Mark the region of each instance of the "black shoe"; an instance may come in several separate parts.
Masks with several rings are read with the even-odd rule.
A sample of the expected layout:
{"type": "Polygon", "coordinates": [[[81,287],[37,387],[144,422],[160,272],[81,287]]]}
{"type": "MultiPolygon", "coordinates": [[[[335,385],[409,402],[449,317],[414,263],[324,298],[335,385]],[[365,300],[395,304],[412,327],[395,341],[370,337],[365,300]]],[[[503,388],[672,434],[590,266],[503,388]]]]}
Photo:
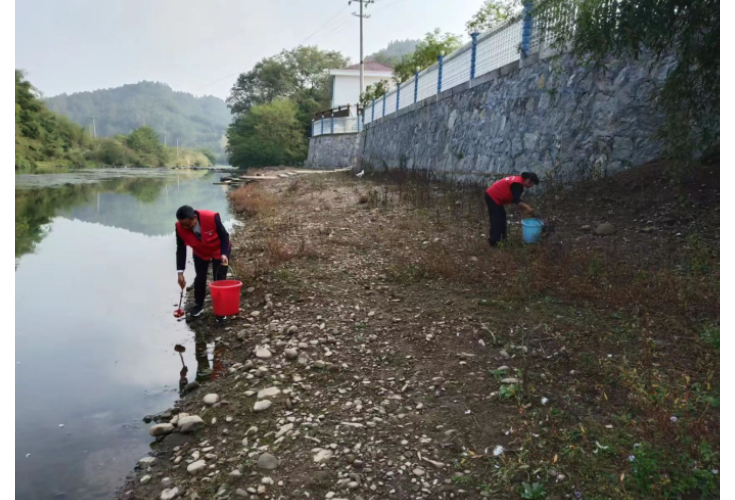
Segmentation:
{"type": "Polygon", "coordinates": [[[193,317],[196,317],[202,314],[203,310],[203,305],[195,305],[188,310],[188,314],[193,317]]]}
{"type": "Polygon", "coordinates": [[[219,323],[224,323],[227,317],[225,316],[215,316],[216,321],[219,323]]]}

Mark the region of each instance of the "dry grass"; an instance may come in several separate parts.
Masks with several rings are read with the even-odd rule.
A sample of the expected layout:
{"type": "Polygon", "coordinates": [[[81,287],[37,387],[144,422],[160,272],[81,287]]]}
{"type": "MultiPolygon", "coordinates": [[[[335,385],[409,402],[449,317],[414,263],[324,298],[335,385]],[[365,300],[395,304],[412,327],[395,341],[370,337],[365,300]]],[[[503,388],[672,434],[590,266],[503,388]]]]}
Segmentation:
{"type": "Polygon", "coordinates": [[[251,217],[260,216],[267,216],[274,213],[279,202],[277,196],[263,189],[258,184],[254,183],[239,188],[229,193],[228,197],[235,212],[243,213],[251,217]]]}

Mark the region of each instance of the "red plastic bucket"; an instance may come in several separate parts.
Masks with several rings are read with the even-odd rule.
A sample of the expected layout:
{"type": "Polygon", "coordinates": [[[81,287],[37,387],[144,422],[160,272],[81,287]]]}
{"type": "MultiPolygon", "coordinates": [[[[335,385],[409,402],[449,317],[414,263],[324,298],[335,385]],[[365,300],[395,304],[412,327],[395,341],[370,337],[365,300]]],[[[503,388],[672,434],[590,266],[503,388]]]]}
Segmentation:
{"type": "Polygon", "coordinates": [[[231,316],[239,313],[240,309],[240,302],[242,282],[235,280],[219,280],[209,284],[211,294],[213,310],[216,316],[231,316]]]}

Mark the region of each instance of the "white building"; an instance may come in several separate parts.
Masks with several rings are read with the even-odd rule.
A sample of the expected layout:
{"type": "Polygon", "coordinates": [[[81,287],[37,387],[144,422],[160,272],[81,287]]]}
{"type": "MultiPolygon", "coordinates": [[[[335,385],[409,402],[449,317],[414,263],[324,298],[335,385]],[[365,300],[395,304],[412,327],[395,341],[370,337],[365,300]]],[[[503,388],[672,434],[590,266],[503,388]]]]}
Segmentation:
{"type": "MultiPolygon", "coordinates": [[[[360,72],[359,63],[343,69],[334,69],[329,71],[331,82],[331,104],[332,108],[350,105],[350,116],[356,116],[356,106],[359,101],[360,90],[359,87],[359,78],[360,72]]],[[[365,87],[383,80],[387,80],[391,89],[393,85],[393,69],[389,66],[375,62],[364,62],[364,83],[365,87]]]]}

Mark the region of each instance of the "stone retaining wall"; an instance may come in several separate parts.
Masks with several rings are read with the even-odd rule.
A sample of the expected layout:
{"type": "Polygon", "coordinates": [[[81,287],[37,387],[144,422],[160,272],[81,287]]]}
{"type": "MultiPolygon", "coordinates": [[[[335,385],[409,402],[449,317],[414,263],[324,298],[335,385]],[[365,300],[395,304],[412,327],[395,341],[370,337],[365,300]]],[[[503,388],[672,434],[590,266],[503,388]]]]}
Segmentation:
{"type": "Polygon", "coordinates": [[[305,166],[309,168],[330,170],[340,168],[356,166],[359,138],[359,134],[355,133],[345,134],[322,135],[310,138],[308,155],[305,166]]]}
{"type": "Polygon", "coordinates": [[[652,100],[655,91],[660,88],[674,64],[673,58],[666,58],[656,63],[645,57],[638,60],[608,59],[604,68],[588,67],[569,54],[554,59],[526,60],[521,68],[515,63],[459,86],[368,124],[362,132],[358,157],[360,168],[420,168],[467,177],[490,176],[533,170],[542,175],[552,174],[562,180],[606,173],[650,161],[660,155],[663,146],[653,136],[664,118],[652,100]]]}

